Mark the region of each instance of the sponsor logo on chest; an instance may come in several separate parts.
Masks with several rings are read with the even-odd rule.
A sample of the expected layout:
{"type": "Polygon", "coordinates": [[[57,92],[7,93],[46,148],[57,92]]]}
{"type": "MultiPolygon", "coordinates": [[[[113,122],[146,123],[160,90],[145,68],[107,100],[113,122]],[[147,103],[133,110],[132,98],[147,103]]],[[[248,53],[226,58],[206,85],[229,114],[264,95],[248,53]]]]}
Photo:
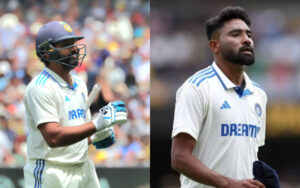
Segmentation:
{"type": "Polygon", "coordinates": [[[64,102],[65,100],[66,109],[68,112],[68,120],[83,119],[85,119],[86,115],[86,109],[83,109],[82,107],[85,102],[85,97],[83,93],[79,94],[82,96],[78,97],[78,96],[65,95],[64,102]]]}
{"type": "MultiPolygon", "coordinates": [[[[238,123],[231,123],[225,122],[227,123],[221,123],[220,135],[223,137],[233,136],[242,137],[248,137],[255,138],[257,137],[260,130],[260,126],[258,126],[261,122],[262,110],[261,105],[257,102],[256,102],[250,106],[249,106],[251,110],[241,110],[241,112],[248,112],[246,120],[247,119],[252,119],[251,122],[256,122],[255,124],[251,123],[247,123],[242,121],[238,123]]],[[[228,100],[224,100],[220,105],[219,109],[223,112],[227,111],[231,113],[230,115],[231,120],[236,115],[231,116],[234,112],[230,112],[230,110],[234,108],[234,106],[235,106],[233,102],[228,100]]],[[[222,114],[221,116],[228,115],[227,112],[226,114],[222,114]]],[[[244,106],[238,106],[241,108],[244,106]]]]}
{"type": "Polygon", "coordinates": [[[68,114],[69,116],[69,120],[78,119],[80,118],[85,119],[86,114],[86,110],[82,109],[76,109],[74,110],[70,110],[68,114]]]}
{"type": "Polygon", "coordinates": [[[260,130],[260,127],[256,125],[241,123],[237,123],[239,124],[233,123],[227,124],[223,123],[225,124],[221,124],[221,135],[222,137],[229,136],[239,136],[256,138],[260,130]]]}

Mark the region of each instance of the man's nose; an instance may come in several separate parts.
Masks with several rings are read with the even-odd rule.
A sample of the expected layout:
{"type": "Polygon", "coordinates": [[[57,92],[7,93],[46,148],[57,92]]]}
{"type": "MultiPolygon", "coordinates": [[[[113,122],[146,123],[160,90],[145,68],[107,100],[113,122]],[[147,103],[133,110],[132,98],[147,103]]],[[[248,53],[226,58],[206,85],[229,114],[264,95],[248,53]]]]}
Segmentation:
{"type": "Polygon", "coordinates": [[[251,45],[253,42],[252,38],[250,38],[246,33],[245,35],[244,33],[243,37],[242,41],[243,39],[242,43],[245,44],[251,45]]]}

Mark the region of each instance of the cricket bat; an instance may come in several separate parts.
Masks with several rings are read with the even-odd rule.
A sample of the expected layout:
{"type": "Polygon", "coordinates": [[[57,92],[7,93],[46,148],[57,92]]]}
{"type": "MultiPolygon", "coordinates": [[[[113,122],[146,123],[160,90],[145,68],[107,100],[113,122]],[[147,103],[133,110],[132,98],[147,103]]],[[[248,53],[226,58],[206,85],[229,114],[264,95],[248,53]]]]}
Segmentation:
{"type": "Polygon", "coordinates": [[[87,111],[94,100],[95,100],[101,90],[101,85],[99,84],[95,84],[92,89],[92,91],[91,91],[89,96],[88,97],[86,104],[86,109],[87,111]]]}

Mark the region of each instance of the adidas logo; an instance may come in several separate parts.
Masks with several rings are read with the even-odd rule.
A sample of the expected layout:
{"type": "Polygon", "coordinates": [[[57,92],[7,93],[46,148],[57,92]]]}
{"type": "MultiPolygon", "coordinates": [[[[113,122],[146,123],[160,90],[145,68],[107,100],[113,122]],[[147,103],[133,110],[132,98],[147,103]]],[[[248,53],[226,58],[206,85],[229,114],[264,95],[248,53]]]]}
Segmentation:
{"type": "Polygon", "coordinates": [[[226,99],[220,108],[221,109],[230,109],[231,108],[226,99]]]}
{"type": "Polygon", "coordinates": [[[65,96],[65,101],[69,101],[71,100],[67,97],[69,96],[65,96]]]}

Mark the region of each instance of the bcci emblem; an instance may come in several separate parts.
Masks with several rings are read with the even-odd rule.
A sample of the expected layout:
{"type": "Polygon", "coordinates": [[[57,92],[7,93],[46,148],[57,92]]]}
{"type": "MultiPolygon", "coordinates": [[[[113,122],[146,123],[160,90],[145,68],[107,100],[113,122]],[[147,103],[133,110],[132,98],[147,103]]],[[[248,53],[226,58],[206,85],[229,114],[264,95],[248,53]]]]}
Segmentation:
{"type": "Polygon", "coordinates": [[[64,22],[60,22],[60,24],[63,24],[64,28],[67,32],[72,32],[72,30],[71,26],[64,22]]]}
{"type": "Polygon", "coordinates": [[[255,111],[258,116],[261,117],[262,113],[262,109],[259,103],[256,103],[255,106],[255,111]]]}

